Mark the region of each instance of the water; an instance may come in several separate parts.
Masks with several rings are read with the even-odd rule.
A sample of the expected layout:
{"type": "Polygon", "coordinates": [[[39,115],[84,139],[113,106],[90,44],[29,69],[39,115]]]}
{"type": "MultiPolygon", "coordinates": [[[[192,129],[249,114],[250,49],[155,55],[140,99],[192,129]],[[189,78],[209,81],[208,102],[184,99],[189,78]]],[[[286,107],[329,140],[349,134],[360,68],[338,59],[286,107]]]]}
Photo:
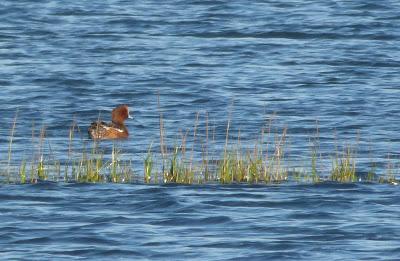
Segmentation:
{"type": "Polygon", "coordinates": [[[400,192],[397,187],[345,184],[257,186],[157,186],[135,185],[98,185],[56,184],[49,184],[14,186],[0,186],[1,212],[0,242],[2,246],[0,252],[1,259],[81,259],[85,257],[92,259],[109,259],[114,258],[142,260],[323,260],[398,260],[400,251],[399,244],[400,229],[398,225],[400,192]]]}
{"type": "MultiPolygon", "coordinates": [[[[120,145],[137,170],[142,170],[143,157],[151,143],[158,149],[159,122],[158,95],[166,126],[169,144],[173,144],[179,132],[194,127],[196,112],[200,112],[201,132],[206,111],[216,134],[215,149],[224,144],[226,124],[230,113],[232,139],[241,131],[243,144],[250,146],[267,118],[277,113],[272,133],[280,133],[284,127],[288,128],[291,167],[301,168],[310,161],[309,139],[319,124],[320,150],[329,168],[330,156],[337,145],[358,143],[358,171],[366,173],[375,164],[379,175],[385,173],[387,163],[397,164],[400,148],[399,124],[400,6],[399,1],[251,1],[121,1],[22,1],[2,0],[0,6],[0,163],[7,161],[8,139],[13,120],[18,110],[12,160],[17,162],[32,156],[32,130],[47,126],[45,152],[58,159],[66,159],[68,147],[68,130],[73,121],[77,122],[86,140],[86,127],[100,115],[106,121],[110,111],[116,104],[129,104],[136,120],[127,122],[131,137],[120,145]]],[[[288,185],[260,187],[215,185],[190,187],[126,185],[88,185],[42,184],[25,186],[1,185],[1,256],[9,259],[26,257],[48,259],[88,256],[94,259],[112,257],[153,259],[294,259],[298,260],[397,259],[399,231],[394,224],[398,223],[398,188],[389,186],[349,185],[288,185]]],[[[83,146],[81,141],[77,141],[76,150],[83,146]]],[[[109,152],[110,142],[102,145],[109,152]]]]}

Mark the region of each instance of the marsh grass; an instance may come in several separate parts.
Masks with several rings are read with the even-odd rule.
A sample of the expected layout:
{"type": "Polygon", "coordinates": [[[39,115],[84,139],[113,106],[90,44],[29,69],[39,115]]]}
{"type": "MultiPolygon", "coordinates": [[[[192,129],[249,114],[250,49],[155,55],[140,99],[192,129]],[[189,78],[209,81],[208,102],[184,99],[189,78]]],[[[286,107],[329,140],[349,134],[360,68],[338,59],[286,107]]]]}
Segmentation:
{"type": "MultiPolygon", "coordinates": [[[[153,159],[153,155],[151,151],[152,149],[152,142],[149,147],[148,151],[144,160],[144,182],[147,183],[151,183],[151,179],[153,170],[153,166],[154,162],[153,159]]],[[[159,178],[157,177],[153,178],[156,180],[159,178]]]]}
{"type": "Polygon", "coordinates": [[[74,123],[72,124],[69,133],[68,154],[68,160],[63,163],[59,160],[57,160],[51,148],[51,144],[46,138],[46,127],[43,126],[36,137],[35,125],[32,126],[32,155],[30,160],[23,159],[18,165],[12,162],[12,149],[16,123],[16,116],[10,133],[7,166],[5,172],[0,170],[0,173],[6,173],[6,177],[5,181],[8,183],[35,183],[45,181],[54,181],[93,183],[106,182],[125,183],[133,181],[134,174],[131,161],[122,160],[121,151],[116,144],[112,145],[111,156],[108,160],[106,154],[101,150],[97,142],[91,143],[92,147],[88,151],[86,142],[82,137],[79,127],[74,123]],[[73,145],[76,134],[81,137],[79,141],[84,146],[80,151],[74,151],[73,145]],[[17,165],[18,170],[15,174],[13,171],[15,165],[17,165]]]}
{"type": "Polygon", "coordinates": [[[24,159],[21,163],[20,170],[19,168],[20,183],[26,183],[27,179],[26,172],[26,162],[24,159]]]}
{"type": "Polygon", "coordinates": [[[342,152],[337,152],[336,157],[332,159],[332,169],[330,177],[332,181],[341,182],[353,182],[357,181],[356,170],[356,163],[355,150],[350,146],[346,146],[342,152]]]}
{"type": "MultiPolygon", "coordinates": [[[[263,184],[282,183],[288,181],[314,183],[329,181],[343,183],[356,182],[360,179],[357,175],[357,145],[345,145],[340,148],[336,144],[334,152],[330,158],[332,164],[325,177],[321,171],[322,157],[320,151],[320,145],[318,123],[314,135],[309,139],[310,149],[310,157],[309,168],[289,170],[289,158],[288,128],[277,129],[273,127],[275,114],[268,118],[253,142],[242,143],[240,128],[233,136],[231,115],[226,122],[225,137],[222,149],[216,149],[216,128],[210,126],[208,113],[194,115],[194,124],[192,129],[176,131],[177,135],[171,145],[169,139],[172,135],[166,132],[163,114],[159,105],[159,151],[154,151],[153,141],[149,146],[143,160],[143,178],[137,177],[144,183],[167,183],[190,184],[218,183],[223,184],[263,184]]],[[[34,183],[44,181],[91,183],[128,183],[135,182],[135,174],[133,170],[132,161],[126,159],[117,142],[112,144],[110,152],[106,153],[107,149],[97,141],[87,141],[76,123],[72,123],[69,132],[67,154],[67,160],[59,161],[51,148],[51,144],[46,138],[46,127],[42,126],[37,134],[33,122],[32,127],[32,155],[30,159],[23,158],[18,164],[13,159],[13,144],[17,122],[17,113],[11,127],[5,171],[0,171],[6,175],[5,183],[34,183]],[[80,149],[73,147],[77,143],[81,144],[80,149]]],[[[396,162],[388,153],[388,162],[385,175],[376,176],[376,167],[372,168],[365,179],[369,182],[377,182],[393,184],[398,184],[396,162]]],[[[168,132],[176,132],[169,127],[168,132]]]]}
{"type": "Polygon", "coordinates": [[[318,169],[318,162],[321,157],[321,155],[319,152],[320,147],[319,132],[318,122],[316,122],[316,131],[314,136],[310,139],[311,149],[311,175],[310,179],[311,177],[312,182],[318,182],[320,181],[320,177],[318,169]]]}
{"type": "Polygon", "coordinates": [[[382,183],[387,183],[395,185],[399,185],[399,181],[396,177],[400,174],[398,173],[400,166],[396,165],[396,164],[393,160],[390,153],[388,153],[387,158],[387,165],[385,174],[379,177],[379,182],[382,183]]]}

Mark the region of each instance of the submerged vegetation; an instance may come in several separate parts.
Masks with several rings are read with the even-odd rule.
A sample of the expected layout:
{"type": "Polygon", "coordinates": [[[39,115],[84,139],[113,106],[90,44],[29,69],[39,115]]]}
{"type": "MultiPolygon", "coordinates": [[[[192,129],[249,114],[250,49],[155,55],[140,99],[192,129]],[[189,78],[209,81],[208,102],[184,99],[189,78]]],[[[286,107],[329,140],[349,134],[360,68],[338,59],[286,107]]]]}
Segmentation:
{"type": "Polygon", "coordinates": [[[276,129],[272,130],[275,114],[268,119],[251,145],[243,146],[240,129],[237,133],[232,133],[230,115],[227,121],[223,146],[218,147],[216,143],[215,127],[211,129],[207,112],[203,116],[203,122],[200,121],[200,113],[196,114],[193,130],[180,131],[172,146],[167,141],[162,111],[159,112],[159,144],[155,145],[151,143],[143,160],[143,173],[134,170],[131,160],[127,160],[122,151],[115,142],[107,151],[96,141],[89,141],[84,138],[76,123],[72,124],[69,131],[68,153],[67,160],[57,159],[51,152],[45,153],[44,146],[46,142],[46,127],[42,127],[37,135],[33,123],[32,130],[32,156],[19,162],[13,161],[13,148],[18,112],[15,117],[10,131],[7,160],[0,164],[0,181],[4,183],[35,183],[41,181],[45,181],[89,183],[129,183],[136,182],[154,184],[164,183],[197,184],[211,183],[232,184],[246,183],[253,184],[263,184],[282,183],[290,181],[297,182],[317,183],[329,181],[342,183],[357,182],[373,182],[398,184],[396,169],[389,156],[385,175],[378,175],[374,164],[366,175],[359,173],[357,167],[357,145],[336,146],[334,153],[328,156],[322,156],[320,152],[320,145],[318,125],[314,136],[310,138],[309,159],[304,168],[290,167],[290,148],[288,140],[288,128],[276,129]],[[83,149],[76,151],[73,145],[76,140],[77,133],[83,149]],[[322,168],[322,161],[331,160],[331,166],[322,168]]]}

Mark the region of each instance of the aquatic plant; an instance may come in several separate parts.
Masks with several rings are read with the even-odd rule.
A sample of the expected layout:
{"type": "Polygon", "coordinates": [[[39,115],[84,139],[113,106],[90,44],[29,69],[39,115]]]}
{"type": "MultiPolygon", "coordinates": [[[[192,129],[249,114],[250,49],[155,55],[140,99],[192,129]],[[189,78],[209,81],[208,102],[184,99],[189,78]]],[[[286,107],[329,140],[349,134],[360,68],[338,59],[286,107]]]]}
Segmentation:
{"type": "MultiPolygon", "coordinates": [[[[153,141],[149,146],[143,161],[143,177],[136,180],[141,180],[145,183],[167,183],[192,184],[214,182],[225,184],[243,183],[256,184],[263,184],[280,183],[289,181],[314,183],[328,181],[344,183],[362,180],[357,174],[357,145],[346,145],[339,149],[337,145],[335,151],[331,156],[331,168],[324,177],[320,167],[323,160],[319,150],[320,143],[318,125],[314,136],[309,139],[311,155],[309,168],[289,170],[288,163],[290,161],[288,140],[288,128],[276,129],[272,132],[274,114],[268,119],[251,146],[242,144],[240,128],[237,133],[236,138],[232,139],[232,123],[229,116],[226,124],[224,145],[222,150],[215,149],[215,127],[211,132],[208,113],[202,114],[196,113],[194,117],[194,124],[192,128],[184,131],[179,130],[174,142],[170,145],[164,122],[163,114],[160,108],[159,113],[159,152],[153,151],[153,141]]],[[[46,139],[46,129],[43,125],[37,135],[33,123],[32,132],[32,157],[23,159],[18,163],[13,160],[13,141],[16,134],[17,114],[13,122],[10,132],[6,164],[0,167],[0,172],[5,178],[2,182],[13,183],[34,183],[47,180],[69,182],[100,183],[109,182],[118,183],[135,182],[132,161],[123,156],[123,151],[119,148],[117,143],[113,143],[110,152],[106,154],[97,141],[88,142],[83,136],[78,125],[73,121],[69,131],[67,160],[62,162],[52,153],[50,143],[46,139]],[[79,142],[81,149],[77,150],[74,146],[74,142],[79,142]]],[[[365,178],[365,181],[398,184],[397,175],[397,167],[388,154],[388,162],[385,175],[376,175],[376,166],[370,170],[365,178]]]]}
{"type": "Polygon", "coordinates": [[[354,152],[350,146],[347,146],[341,153],[339,152],[337,153],[335,158],[333,159],[332,166],[331,176],[330,177],[332,181],[343,182],[354,182],[357,180],[356,171],[356,161],[354,156],[354,152]]]}
{"type": "Polygon", "coordinates": [[[318,171],[317,163],[320,156],[319,151],[319,132],[318,123],[317,121],[316,128],[316,132],[314,136],[310,141],[311,145],[311,179],[313,182],[317,182],[321,180],[320,179],[318,171]]]}
{"type": "MultiPolygon", "coordinates": [[[[151,181],[152,174],[153,168],[153,154],[151,153],[152,145],[152,143],[149,148],[146,156],[144,160],[144,182],[146,183],[150,183],[151,181]]],[[[155,179],[157,179],[156,177],[155,179]]]]}

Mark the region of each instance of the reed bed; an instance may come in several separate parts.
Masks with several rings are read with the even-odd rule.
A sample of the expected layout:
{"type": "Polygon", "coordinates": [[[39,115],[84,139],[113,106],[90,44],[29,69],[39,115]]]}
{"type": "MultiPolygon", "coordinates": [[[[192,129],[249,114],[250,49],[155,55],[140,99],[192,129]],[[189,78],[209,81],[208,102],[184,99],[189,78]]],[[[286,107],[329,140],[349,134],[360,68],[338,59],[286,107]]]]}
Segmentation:
{"type": "Polygon", "coordinates": [[[385,174],[377,175],[375,166],[371,168],[367,175],[360,175],[357,166],[357,144],[353,144],[335,147],[335,151],[330,156],[331,166],[322,172],[320,166],[324,160],[319,150],[320,143],[318,125],[314,136],[310,138],[310,156],[305,168],[300,170],[290,167],[290,147],[288,141],[289,128],[273,129],[275,115],[270,116],[252,143],[243,144],[240,130],[233,134],[230,115],[226,123],[225,136],[225,142],[222,148],[216,146],[215,129],[210,126],[208,113],[196,114],[192,129],[178,132],[172,144],[168,143],[163,114],[159,106],[159,131],[158,144],[151,143],[143,160],[143,172],[135,173],[131,160],[127,160],[117,143],[113,143],[111,149],[106,153],[99,142],[87,140],[77,124],[72,122],[69,132],[67,160],[57,159],[52,152],[50,144],[46,142],[46,126],[41,127],[37,134],[33,123],[32,130],[32,156],[28,159],[23,159],[19,162],[13,160],[13,145],[18,117],[18,111],[10,130],[7,159],[0,164],[0,182],[21,184],[45,181],[88,183],[131,183],[160,184],[164,183],[193,184],[218,183],[223,184],[271,184],[291,182],[308,183],[331,182],[345,183],[358,182],[366,182],[398,184],[397,173],[399,168],[389,156],[385,174]],[[79,151],[75,150],[73,145],[77,140],[83,145],[79,151]],[[45,150],[45,143],[50,149],[45,150]]]}

